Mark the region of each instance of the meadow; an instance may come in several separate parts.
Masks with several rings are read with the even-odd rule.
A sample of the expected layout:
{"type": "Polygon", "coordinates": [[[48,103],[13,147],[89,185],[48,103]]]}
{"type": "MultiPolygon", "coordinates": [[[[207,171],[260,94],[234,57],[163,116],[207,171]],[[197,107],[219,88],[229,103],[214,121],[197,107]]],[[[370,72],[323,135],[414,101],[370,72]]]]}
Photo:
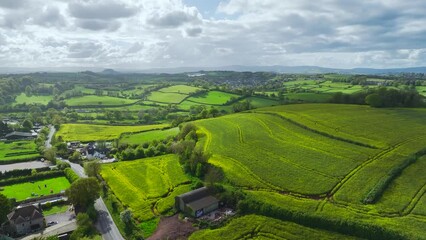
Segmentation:
{"type": "Polygon", "coordinates": [[[188,102],[189,101],[201,104],[212,105],[223,105],[233,97],[235,98],[239,97],[239,95],[228,93],[217,91],[209,91],[209,92],[199,95],[188,98],[188,102]]]}
{"type": "Polygon", "coordinates": [[[177,135],[179,133],[179,129],[180,128],[177,127],[168,129],[161,130],[157,130],[142,132],[143,133],[129,134],[123,135],[120,140],[120,142],[130,144],[139,144],[147,142],[150,142],[154,140],[163,140],[169,137],[173,137],[177,135]]]}
{"type": "Polygon", "coordinates": [[[163,103],[170,103],[177,104],[181,102],[186,98],[188,97],[188,95],[179,93],[171,92],[167,92],[153,91],[155,92],[151,92],[150,96],[148,98],[149,101],[163,103]]]}
{"type": "Polygon", "coordinates": [[[53,100],[53,96],[49,95],[43,95],[35,96],[37,95],[28,96],[24,93],[22,93],[16,97],[14,105],[15,104],[37,104],[46,105],[50,102],[49,101],[53,100]]]}
{"type": "Polygon", "coordinates": [[[291,222],[283,221],[267,217],[255,215],[247,215],[233,219],[224,227],[218,229],[210,230],[211,229],[197,231],[190,236],[190,240],[204,239],[206,240],[227,239],[231,240],[244,239],[287,239],[291,240],[302,239],[349,239],[356,239],[356,238],[336,233],[307,227],[291,222]]]}
{"type": "Polygon", "coordinates": [[[186,85],[174,85],[172,86],[163,88],[159,90],[160,92],[169,93],[177,93],[189,95],[196,92],[197,90],[201,90],[200,88],[186,85]]]}
{"type": "Polygon", "coordinates": [[[64,177],[59,177],[55,178],[48,179],[35,181],[33,183],[29,182],[16,184],[11,185],[2,187],[3,189],[2,194],[9,198],[14,198],[18,201],[24,200],[28,198],[33,198],[37,196],[47,195],[60,193],[62,190],[66,190],[70,185],[69,181],[64,177]],[[31,195],[34,193],[35,195],[31,195]]]}
{"type": "Polygon", "coordinates": [[[36,144],[32,141],[16,141],[14,142],[0,142],[0,164],[2,164],[2,162],[6,162],[12,160],[21,160],[29,159],[27,160],[33,159],[41,155],[36,151],[36,144]]]}
{"type": "Polygon", "coordinates": [[[152,219],[162,213],[166,213],[173,208],[174,200],[174,196],[186,192],[190,190],[190,185],[191,181],[184,173],[180,165],[176,155],[166,155],[157,157],[145,159],[107,164],[103,165],[101,174],[103,178],[117,197],[125,206],[129,206],[133,211],[134,217],[140,221],[144,221],[152,219]]]}
{"type": "Polygon", "coordinates": [[[117,139],[124,133],[140,132],[159,129],[169,126],[168,124],[141,125],[137,126],[113,126],[105,125],[83,124],[62,124],[59,130],[56,134],[56,138],[57,137],[61,136],[64,141],[80,141],[84,142],[104,140],[110,140],[117,139]]]}
{"type": "Polygon", "coordinates": [[[121,105],[132,104],[136,102],[138,100],[132,99],[120,98],[107,96],[87,95],[83,96],[70,98],[65,100],[65,103],[69,106],[102,106],[102,105],[106,106],[121,105]]]}

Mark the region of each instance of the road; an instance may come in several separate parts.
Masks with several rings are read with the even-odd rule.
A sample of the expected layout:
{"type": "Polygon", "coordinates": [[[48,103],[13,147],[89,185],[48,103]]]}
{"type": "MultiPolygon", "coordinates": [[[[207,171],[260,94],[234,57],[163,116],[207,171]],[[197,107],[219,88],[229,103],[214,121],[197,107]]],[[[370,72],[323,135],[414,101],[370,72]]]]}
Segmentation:
{"type": "Polygon", "coordinates": [[[45,146],[46,148],[50,148],[52,147],[51,142],[52,138],[56,131],[55,127],[53,125],[49,125],[49,130],[50,130],[48,135],[48,139],[46,141],[45,146]]]}
{"type": "MultiPolygon", "coordinates": [[[[100,198],[95,201],[95,208],[98,213],[98,217],[96,225],[97,229],[101,234],[104,240],[125,240],[122,236],[114,222],[102,198],[100,198]]],[[[61,160],[70,164],[72,170],[79,176],[83,178],[87,177],[84,171],[84,168],[78,164],[70,162],[67,160],[61,160]]],[[[51,147],[51,140],[55,131],[56,131],[54,127],[50,125],[50,131],[48,136],[48,140],[46,142],[46,147],[51,147]]]]}

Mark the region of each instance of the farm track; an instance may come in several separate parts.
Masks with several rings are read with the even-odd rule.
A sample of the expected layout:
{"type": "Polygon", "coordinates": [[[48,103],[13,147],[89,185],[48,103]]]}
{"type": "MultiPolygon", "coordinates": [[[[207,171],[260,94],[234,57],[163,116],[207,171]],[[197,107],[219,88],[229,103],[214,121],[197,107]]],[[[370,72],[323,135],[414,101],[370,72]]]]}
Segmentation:
{"type": "Polygon", "coordinates": [[[423,196],[426,192],[426,182],[419,190],[416,194],[412,199],[409,204],[408,203],[404,210],[403,208],[402,215],[405,215],[403,216],[410,214],[414,209],[423,196]]]}

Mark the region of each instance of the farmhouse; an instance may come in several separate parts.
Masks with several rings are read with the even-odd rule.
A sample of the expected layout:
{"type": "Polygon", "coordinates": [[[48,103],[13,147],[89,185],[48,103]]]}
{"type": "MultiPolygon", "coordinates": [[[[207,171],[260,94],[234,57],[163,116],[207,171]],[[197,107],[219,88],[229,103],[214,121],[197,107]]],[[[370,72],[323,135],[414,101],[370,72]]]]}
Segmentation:
{"type": "Polygon", "coordinates": [[[27,234],[36,231],[40,230],[44,228],[44,223],[45,219],[40,209],[32,205],[28,205],[23,207],[17,208],[13,211],[7,215],[7,221],[2,226],[4,232],[8,233],[13,236],[18,236],[27,234]]]}
{"type": "Polygon", "coordinates": [[[219,205],[219,200],[212,195],[208,188],[204,187],[192,191],[175,197],[175,208],[193,217],[199,217],[205,214],[217,209],[219,205]]]}

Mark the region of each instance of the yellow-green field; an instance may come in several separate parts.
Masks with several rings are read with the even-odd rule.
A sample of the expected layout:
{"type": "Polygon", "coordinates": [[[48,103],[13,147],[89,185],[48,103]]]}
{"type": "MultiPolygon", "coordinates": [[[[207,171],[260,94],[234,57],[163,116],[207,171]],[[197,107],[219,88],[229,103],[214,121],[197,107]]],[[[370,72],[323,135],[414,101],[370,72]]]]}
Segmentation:
{"type": "Polygon", "coordinates": [[[170,125],[166,124],[143,125],[137,126],[114,126],[104,125],[82,124],[62,124],[59,130],[56,134],[56,138],[57,137],[61,136],[64,141],[80,141],[85,142],[103,140],[111,140],[119,138],[123,133],[130,133],[147,131],[152,130],[161,129],[170,125]]]}
{"type": "Polygon", "coordinates": [[[175,136],[179,133],[179,129],[180,128],[177,127],[168,129],[160,130],[156,130],[139,133],[126,135],[122,136],[123,137],[119,141],[123,143],[134,144],[139,144],[147,142],[150,142],[154,140],[163,140],[170,136],[175,136]]]}
{"type": "Polygon", "coordinates": [[[32,159],[41,155],[37,152],[35,141],[15,141],[13,142],[0,142],[0,165],[1,163],[2,162],[6,162],[12,160],[17,160],[32,159]]]}
{"type": "Polygon", "coordinates": [[[190,190],[190,179],[184,173],[180,165],[176,155],[166,155],[157,157],[145,159],[107,164],[103,165],[101,174],[119,200],[126,206],[131,208],[136,218],[140,221],[148,220],[153,218],[161,213],[165,213],[171,210],[174,205],[174,197],[190,190]]]}
{"type": "Polygon", "coordinates": [[[17,96],[15,100],[15,104],[24,104],[22,103],[29,104],[38,104],[47,105],[53,98],[53,96],[49,95],[42,95],[38,96],[34,95],[32,96],[28,96],[24,93],[21,93],[21,94],[17,96]]]}

